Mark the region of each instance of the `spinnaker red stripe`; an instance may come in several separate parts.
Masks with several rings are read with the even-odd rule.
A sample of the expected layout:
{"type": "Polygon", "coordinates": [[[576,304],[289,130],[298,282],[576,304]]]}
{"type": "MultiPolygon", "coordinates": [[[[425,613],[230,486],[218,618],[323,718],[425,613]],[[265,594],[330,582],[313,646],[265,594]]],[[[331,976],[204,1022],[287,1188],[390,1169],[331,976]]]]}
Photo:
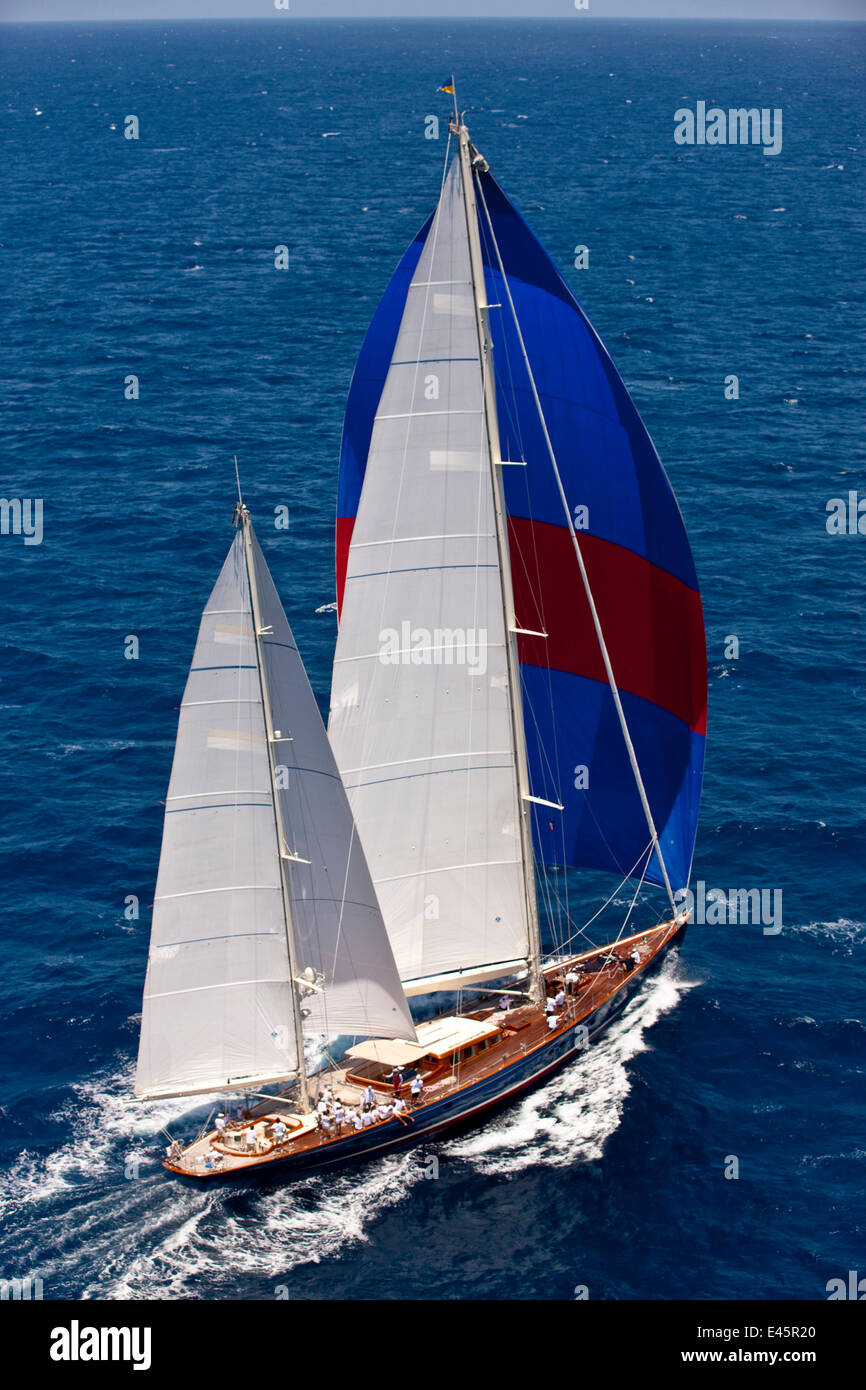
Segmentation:
{"type": "Polygon", "coordinates": [[[338,618],[341,611],[344,592],[350,546],[355,522],[355,516],[338,517],[336,521],[336,534],[335,541],[337,602],[338,618]]]}
{"type": "MultiPolygon", "coordinates": [[[[669,573],[623,547],[588,534],[577,535],[618,688],[648,700],[678,717],[694,732],[706,734],[706,654],[701,596],[669,573]]],[[[606,673],[568,528],[511,516],[508,523],[517,626],[547,632],[547,638],[520,636],[517,643],[521,663],[556,669],[607,683],[606,673]]]]}

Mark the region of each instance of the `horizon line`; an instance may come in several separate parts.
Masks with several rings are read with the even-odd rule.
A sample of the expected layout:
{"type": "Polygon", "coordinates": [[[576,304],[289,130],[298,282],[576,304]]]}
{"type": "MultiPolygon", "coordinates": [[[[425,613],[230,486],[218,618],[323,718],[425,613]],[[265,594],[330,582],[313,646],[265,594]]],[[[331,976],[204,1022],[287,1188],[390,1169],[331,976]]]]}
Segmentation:
{"type": "MultiPolygon", "coordinates": [[[[639,16],[624,14],[588,15],[583,23],[631,23],[748,25],[762,23],[791,25],[838,24],[847,25],[866,24],[866,17],[840,16],[781,17],[769,14],[753,16],[661,15],[639,16]]],[[[526,23],[538,24],[572,23],[571,16],[549,15],[507,15],[471,14],[436,16],[403,14],[362,16],[350,15],[313,16],[292,14],[293,24],[335,24],[348,21],[352,23],[459,24],[478,22],[493,24],[526,23]]],[[[108,18],[85,15],[76,19],[50,17],[23,19],[0,17],[0,25],[13,26],[96,24],[103,25],[171,25],[181,23],[211,25],[228,23],[251,24],[272,23],[272,16],[225,15],[220,17],[188,14],[161,18],[137,16],[108,18]]]]}

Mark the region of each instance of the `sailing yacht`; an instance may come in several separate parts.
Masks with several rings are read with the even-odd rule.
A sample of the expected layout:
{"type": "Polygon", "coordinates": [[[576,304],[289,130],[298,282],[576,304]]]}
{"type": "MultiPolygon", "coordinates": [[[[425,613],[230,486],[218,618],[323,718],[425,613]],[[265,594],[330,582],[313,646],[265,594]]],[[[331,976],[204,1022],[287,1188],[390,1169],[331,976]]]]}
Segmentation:
{"type": "Polygon", "coordinates": [[[185,1145],[173,1140],[165,1162],[175,1174],[198,1179],[324,1166],[372,1155],[471,1123],[579,1056],[684,936],[706,729],[706,655],[700,595],[682,517],[655,449],[605,348],[550,260],[473,145],[455,100],[439,203],[393,274],[362,347],[347,403],[341,458],[336,546],[339,623],[327,736],[245,507],[237,507],[238,533],[204,615],[183,704],[167,803],[135,1091],[140,1100],[236,1091],[243,1102],[185,1145]],[[607,873],[634,891],[618,930],[593,943],[573,904],[575,869],[607,873]],[[654,885],[666,905],[641,929],[631,921],[639,896],[654,885]]]}

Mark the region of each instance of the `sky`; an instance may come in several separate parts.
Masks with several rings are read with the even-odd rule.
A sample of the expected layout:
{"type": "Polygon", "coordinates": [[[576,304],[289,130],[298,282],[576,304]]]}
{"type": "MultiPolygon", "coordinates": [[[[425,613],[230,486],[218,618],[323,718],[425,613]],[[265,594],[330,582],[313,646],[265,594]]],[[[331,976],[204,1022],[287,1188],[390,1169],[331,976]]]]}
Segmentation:
{"type": "MultiPolygon", "coordinates": [[[[273,17],[277,0],[0,0],[0,21],[156,20],[254,18],[273,17]]],[[[650,18],[809,20],[866,20],[866,0],[589,0],[588,13],[594,18],[617,17],[650,18]]],[[[288,0],[289,10],[280,14],[279,18],[356,18],[451,19],[457,17],[530,19],[564,17],[575,10],[574,0],[288,0]]]]}

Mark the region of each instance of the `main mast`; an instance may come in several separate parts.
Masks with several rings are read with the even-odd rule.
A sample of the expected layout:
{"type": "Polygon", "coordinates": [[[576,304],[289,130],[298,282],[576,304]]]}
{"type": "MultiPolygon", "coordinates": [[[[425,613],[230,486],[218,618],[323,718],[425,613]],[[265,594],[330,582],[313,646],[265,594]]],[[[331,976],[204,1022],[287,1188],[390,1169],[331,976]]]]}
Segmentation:
{"type": "Polygon", "coordinates": [[[487,301],[468,130],[459,115],[453,76],[451,85],[454,96],[454,118],[450,128],[457,137],[470,258],[470,265],[484,394],[484,405],[495,518],[501,590],[505,621],[505,642],[508,672],[508,695],[515,753],[523,877],[529,941],[530,998],[537,1003],[543,999],[542,955],[535,878],[535,862],[529,806],[538,799],[531,796],[529,787],[516,626],[505,507],[500,469],[502,465],[493,363],[493,347],[488,320],[489,307],[487,301]]]}
{"type": "Polygon", "coordinates": [[[257,659],[266,735],[271,792],[274,813],[281,887],[288,953],[292,1007],[296,1044],[300,1107],[305,1112],[312,1109],[304,1050],[304,1039],[298,987],[299,973],[293,927],[287,860],[288,843],[283,823],[281,804],[277,789],[275,754],[276,744],[282,740],[274,729],[264,660],[262,650],[262,638],[271,630],[262,624],[252,545],[252,529],[248,508],[239,500],[235,512],[236,523],[242,529],[257,659]]]}

